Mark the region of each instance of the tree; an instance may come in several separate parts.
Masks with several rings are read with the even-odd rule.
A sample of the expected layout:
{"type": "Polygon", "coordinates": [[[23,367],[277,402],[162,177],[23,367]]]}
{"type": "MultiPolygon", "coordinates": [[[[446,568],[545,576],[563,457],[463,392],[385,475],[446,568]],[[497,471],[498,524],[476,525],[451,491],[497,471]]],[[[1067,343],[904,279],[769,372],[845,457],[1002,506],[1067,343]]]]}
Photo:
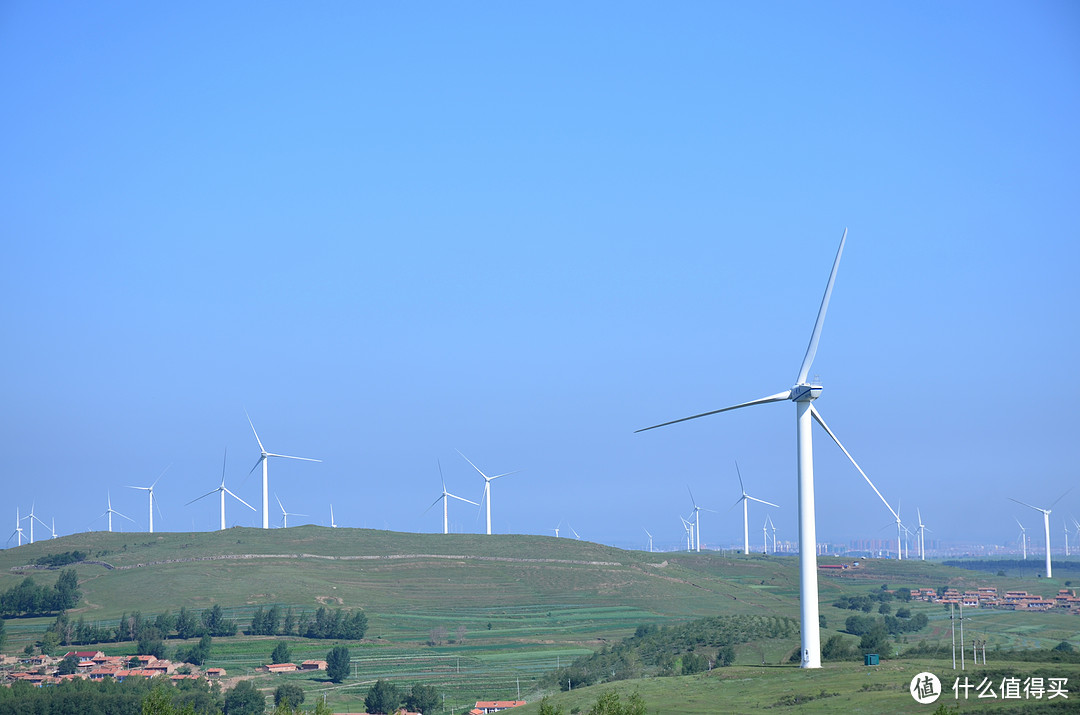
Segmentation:
{"type": "Polygon", "coordinates": [[[265,699],[250,680],[242,680],[225,695],[224,715],[263,715],[265,711],[265,699]]]}
{"type": "Polygon", "coordinates": [[[409,695],[405,699],[406,709],[427,715],[435,712],[439,704],[439,698],[437,690],[433,686],[418,684],[414,684],[409,695]]]}
{"type": "Polygon", "coordinates": [[[375,684],[371,686],[365,698],[365,707],[368,713],[387,715],[396,712],[402,701],[401,693],[395,685],[382,679],[378,679],[375,684]]]}
{"type": "Polygon", "coordinates": [[[291,635],[295,633],[296,625],[296,620],[291,606],[287,609],[281,629],[281,635],[291,635]]]}
{"type": "Polygon", "coordinates": [[[561,705],[557,706],[550,705],[548,696],[544,696],[541,701],[538,715],[566,715],[561,705]]]}
{"type": "MultiPolygon", "coordinates": [[[[188,639],[198,635],[198,622],[193,613],[187,610],[186,607],[181,607],[180,611],[177,617],[175,627],[179,638],[184,639],[188,639]]],[[[124,638],[119,639],[124,641],[124,638]]]]}
{"type": "Polygon", "coordinates": [[[626,703],[622,703],[616,691],[612,690],[601,695],[589,711],[588,715],[645,715],[647,711],[643,700],[639,694],[635,693],[630,696],[626,703]]]}
{"type": "Polygon", "coordinates": [[[877,622],[869,631],[862,635],[860,642],[860,650],[863,655],[871,653],[887,653],[890,646],[888,639],[888,632],[883,622],[877,622]]]}
{"type": "Polygon", "coordinates": [[[331,681],[336,683],[340,683],[348,676],[351,662],[350,655],[347,647],[343,646],[337,646],[330,650],[327,656],[327,674],[331,681]]]}
{"type": "Polygon", "coordinates": [[[277,687],[274,693],[274,700],[275,706],[285,705],[294,709],[298,708],[305,700],[305,694],[302,688],[298,684],[292,683],[283,683],[277,687]]]}
{"type": "Polygon", "coordinates": [[[830,637],[822,647],[821,652],[822,658],[827,661],[832,661],[849,660],[855,657],[855,651],[850,642],[838,633],[830,637]]]}
{"type": "Polygon", "coordinates": [[[178,660],[200,666],[204,664],[209,657],[212,643],[212,637],[208,634],[204,634],[196,645],[186,649],[182,648],[178,649],[177,656],[178,660]]]}
{"type": "Polygon", "coordinates": [[[717,655],[717,665],[721,667],[727,667],[734,664],[736,656],[734,646],[729,644],[719,649],[717,655]]]}
{"type": "Polygon", "coordinates": [[[74,656],[67,656],[59,665],[57,673],[59,675],[68,675],[76,673],[78,669],[78,658],[74,656]]]}
{"type": "Polygon", "coordinates": [[[290,649],[288,645],[285,641],[279,641],[273,651],[272,650],[271,659],[272,663],[277,664],[290,662],[292,658],[290,649]]]}

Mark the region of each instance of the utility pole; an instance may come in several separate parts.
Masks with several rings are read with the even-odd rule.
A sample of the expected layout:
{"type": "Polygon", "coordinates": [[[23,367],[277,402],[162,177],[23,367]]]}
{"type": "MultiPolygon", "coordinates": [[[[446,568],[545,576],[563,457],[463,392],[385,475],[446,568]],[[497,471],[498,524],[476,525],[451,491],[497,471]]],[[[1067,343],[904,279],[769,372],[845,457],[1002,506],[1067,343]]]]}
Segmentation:
{"type": "Polygon", "coordinates": [[[950,603],[950,628],[952,639],[952,665],[954,671],[956,667],[955,638],[954,604],[950,603]]]}
{"type": "Polygon", "coordinates": [[[963,631],[963,603],[961,599],[959,610],[960,631],[961,653],[961,668],[962,672],[965,668],[964,659],[964,651],[963,642],[964,638],[963,631]]]}

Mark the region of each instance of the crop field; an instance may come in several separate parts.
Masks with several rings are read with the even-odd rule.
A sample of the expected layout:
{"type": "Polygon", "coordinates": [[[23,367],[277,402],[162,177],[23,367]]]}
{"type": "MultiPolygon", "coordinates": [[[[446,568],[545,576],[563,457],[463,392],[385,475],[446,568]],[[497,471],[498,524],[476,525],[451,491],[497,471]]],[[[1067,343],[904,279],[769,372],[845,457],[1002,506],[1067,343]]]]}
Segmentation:
{"type": "MultiPolygon", "coordinates": [[[[334,641],[240,635],[214,639],[209,665],[226,668],[230,677],[252,677],[267,694],[284,680],[301,684],[311,701],[324,697],[335,710],[361,711],[368,686],[378,678],[387,678],[406,689],[417,682],[436,686],[450,712],[481,699],[538,699],[545,693],[540,680],[550,671],[634,633],[637,626],[675,624],[706,616],[767,614],[798,619],[798,557],[626,551],[587,542],[552,537],[406,534],[370,530],[299,527],[285,530],[231,529],[224,532],[147,534],[93,533],[40,542],[0,552],[0,591],[13,587],[28,575],[50,585],[60,572],[31,567],[36,558],[77,549],[88,553],[87,561],[75,565],[84,598],[70,616],[112,626],[122,614],[140,611],[143,617],[217,605],[244,630],[256,608],[276,605],[311,614],[318,607],[364,609],[370,624],[363,642],[348,642],[354,673],[342,684],[329,683],[322,673],[258,674],[279,639],[289,643],[294,661],[325,658],[334,641]]],[[[930,669],[942,676],[951,665],[950,614],[938,604],[904,604],[929,619],[929,627],[894,639],[894,653],[882,653],[882,665],[871,670],[854,663],[829,663],[819,671],[804,671],[786,662],[798,639],[770,639],[737,645],[736,665],[703,675],[618,682],[619,692],[639,691],[655,712],[669,712],[674,701],[680,712],[740,712],[767,707],[794,712],[903,712],[914,703],[905,689],[912,668],[930,669]],[[920,644],[926,659],[892,659],[895,652],[920,644]]],[[[862,560],[858,568],[820,575],[822,641],[842,630],[852,611],[831,605],[840,596],[864,595],[881,588],[991,585],[1051,596],[1065,585],[1062,579],[1020,579],[964,570],[930,562],[862,560]]],[[[1065,639],[1080,647],[1080,619],[1066,614],[967,610],[964,615],[965,640],[986,639],[989,660],[998,649],[1047,649],[1065,639]]],[[[53,618],[6,618],[7,654],[37,642],[53,618]]],[[[553,694],[556,702],[584,709],[608,686],[600,685],[577,692],[553,694]]],[[[116,654],[134,654],[134,642],[80,646],[116,654]]],[[[1017,672],[1031,672],[1041,664],[1021,663],[1017,672]]],[[[168,640],[169,654],[188,642],[168,640]]],[[[820,563],[851,563],[825,557],[820,563]]]]}

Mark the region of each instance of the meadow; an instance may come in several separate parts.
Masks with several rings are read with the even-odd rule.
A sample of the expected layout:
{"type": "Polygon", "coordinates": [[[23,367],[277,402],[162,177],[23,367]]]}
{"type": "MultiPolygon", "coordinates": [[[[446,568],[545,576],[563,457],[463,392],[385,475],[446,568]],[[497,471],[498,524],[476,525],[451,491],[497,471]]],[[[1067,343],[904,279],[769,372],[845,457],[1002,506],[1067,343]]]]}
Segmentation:
{"type": "MultiPolygon", "coordinates": [[[[365,641],[349,643],[354,675],[339,685],[312,674],[257,675],[259,686],[270,692],[279,682],[294,681],[338,710],[362,711],[365,691],[376,678],[435,685],[446,698],[447,713],[482,699],[525,699],[534,704],[544,693],[540,677],[559,666],[632,634],[638,626],[680,623],[704,616],[765,614],[798,618],[797,557],[706,553],[626,551],[588,542],[539,536],[413,534],[306,526],[280,530],[236,528],[221,532],[145,534],[96,533],[73,535],[0,552],[0,590],[11,588],[29,574],[39,583],[52,583],[60,572],[29,567],[39,557],[79,549],[89,556],[76,566],[84,598],[70,616],[107,624],[136,609],[145,617],[165,611],[219,606],[244,630],[256,608],[274,605],[312,612],[320,606],[364,609],[370,622],[365,641]]],[[[716,702],[730,703],[733,713],[768,705],[800,712],[833,712],[840,706],[856,712],[899,711],[914,704],[906,690],[911,668],[932,670],[942,677],[951,664],[948,612],[939,605],[912,603],[911,610],[927,614],[929,628],[893,640],[898,651],[924,641],[924,654],[917,659],[894,660],[884,652],[882,665],[870,670],[857,663],[829,663],[821,671],[807,672],[786,663],[798,639],[769,640],[738,645],[735,666],[702,675],[620,682],[613,687],[639,690],[654,712],[668,712],[673,701],[681,712],[718,712],[716,702]],[[821,691],[842,693],[776,706],[782,698],[820,695],[821,691]]],[[[820,576],[822,642],[842,629],[851,612],[831,605],[840,595],[861,595],[880,588],[990,585],[1053,596],[1065,580],[1007,578],[920,561],[863,560],[858,568],[820,576]]],[[[965,639],[987,639],[989,660],[997,650],[1048,648],[1065,639],[1080,647],[1076,615],[986,611],[965,611],[965,639]]],[[[280,637],[240,635],[214,639],[209,666],[225,667],[230,677],[255,676],[280,637]]],[[[53,618],[6,619],[6,653],[15,653],[38,640],[53,618]]],[[[288,637],[294,661],[323,658],[335,642],[288,637]]],[[[612,685],[597,685],[579,692],[552,694],[569,712],[612,685]]],[[[133,654],[133,642],[91,646],[111,654],[133,654]]],[[[1039,664],[1025,663],[1018,672],[1032,672],[1039,664]]],[[[169,640],[169,652],[185,642],[169,640]]],[[[826,558],[821,563],[851,562],[826,558]]]]}

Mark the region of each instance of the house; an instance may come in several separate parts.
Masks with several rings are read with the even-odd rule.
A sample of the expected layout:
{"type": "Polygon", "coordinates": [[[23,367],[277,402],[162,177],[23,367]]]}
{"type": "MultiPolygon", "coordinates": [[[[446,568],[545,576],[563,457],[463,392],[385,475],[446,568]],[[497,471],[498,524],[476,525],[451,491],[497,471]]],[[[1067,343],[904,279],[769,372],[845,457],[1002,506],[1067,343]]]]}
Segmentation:
{"type": "Polygon", "coordinates": [[[474,709],[470,711],[470,715],[485,715],[520,706],[525,705],[527,701],[477,701],[474,709]]]}
{"type": "Polygon", "coordinates": [[[105,658],[104,652],[99,651],[70,651],[63,656],[62,659],[73,657],[77,659],[79,664],[90,663],[96,660],[105,658]]]}
{"type": "Polygon", "coordinates": [[[327,670],[327,662],[324,660],[307,660],[301,663],[298,669],[302,671],[323,670],[327,670]]]}
{"type": "Polygon", "coordinates": [[[297,668],[296,664],[292,663],[280,663],[278,664],[268,664],[260,667],[264,672],[273,673],[295,672],[297,668]]]}
{"type": "Polygon", "coordinates": [[[226,670],[222,668],[210,668],[205,671],[206,677],[211,680],[224,677],[226,674],[226,670]]]}

